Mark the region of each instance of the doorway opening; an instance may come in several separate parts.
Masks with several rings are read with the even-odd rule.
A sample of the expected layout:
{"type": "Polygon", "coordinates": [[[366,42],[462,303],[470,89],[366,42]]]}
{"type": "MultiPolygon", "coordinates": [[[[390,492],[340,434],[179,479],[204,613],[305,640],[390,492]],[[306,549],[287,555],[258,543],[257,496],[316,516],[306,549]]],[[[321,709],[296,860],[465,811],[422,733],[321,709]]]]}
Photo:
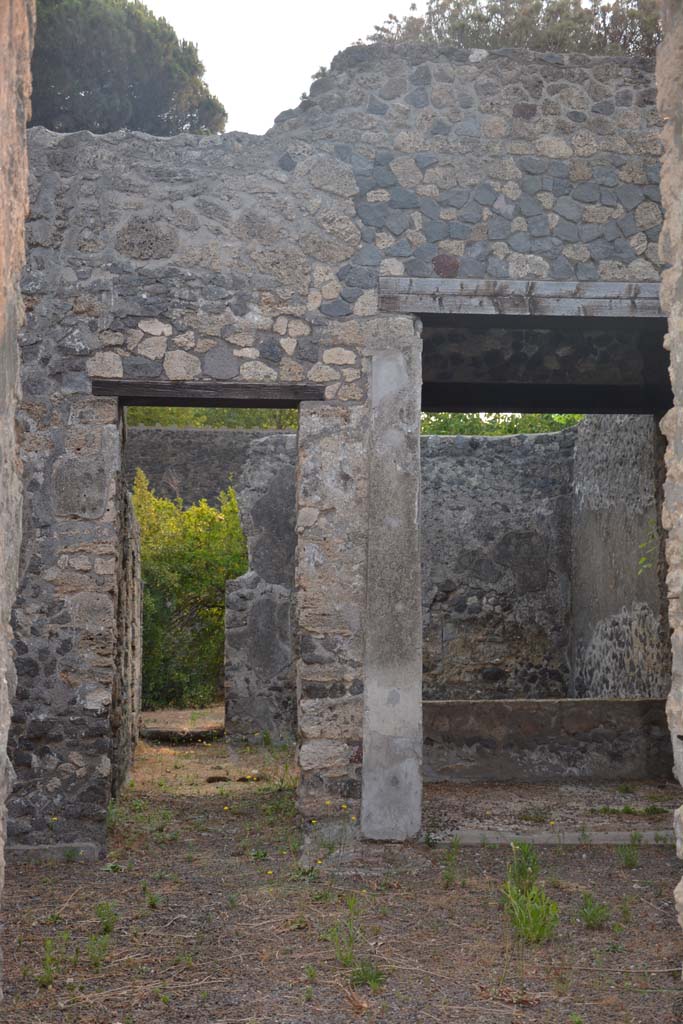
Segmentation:
{"type": "Polygon", "coordinates": [[[298,409],[135,407],[127,412],[124,468],[127,485],[132,492],[141,534],[144,618],[142,672],[143,733],[155,737],[182,735],[205,739],[227,730],[233,737],[260,734],[274,740],[293,739],[296,728],[291,630],[291,608],[295,555],[294,494],[298,409]]]}
{"type": "Polygon", "coordinates": [[[662,508],[664,444],[657,421],[672,404],[662,318],[423,314],[422,556],[425,827],[451,819],[461,828],[499,825],[485,795],[493,783],[508,804],[505,825],[512,830],[553,820],[553,810],[543,807],[544,786],[595,785],[599,805],[609,802],[600,786],[629,789],[642,783],[665,786],[671,775],[672,756],[665,711],[671,668],[662,508]],[[536,786],[542,808],[517,806],[505,788],[513,784],[536,786]],[[452,799],[440,799],[450,786],[452,799]]]}
{"type": "MultiPolygon", "coordinates": [[[[256,690],[265,673],[254,653],[274,647],[272,581],[263,578],[264,566],[278,561],[265,555],[272,517],[262,516],[264,492],[272,491],[278,468],[262,466],[272,436],[292,450],[290,518],[294,516],[293,472],[296,461],[297,433],[274,431],[284,422],[296,426],[300,401],[323,401],[325,391],[316,385],[239,385],[211,382],[159,382],[99,379],[93,381],[93,395],[117,398],[122,419],[123,469],[117,520],[121,580],[117,618],[119,662],[111,712],[114,760],[112,795],[116,796],[128,773],[139,732],[141,707],[161,704],[167,698],[182,727],[165,732],[192,733],[190,718],[208,704],[219,719],[209,732],[225,732],[225,720],[218,708],[227,706],[231,725],[241,726],[232,710],[249,704],[248,687],[256,690]],[[222,649],[235,647],[234,636],[240,636],[244,658],[226,659],[228,684],[219,705],[225,675],[222,649]],[[235,626],[235,611],[252,605],[258,609],[235,626]],[[143,577],[146,572],[148,596],[143,623],[143,577]],[[137,421],[162,423],[156,426],[133,425],[137,421]],[[127,495],[127,484],[135,491],[134,500],[127,495]],[[144,657],[145,631],[150,642],[144,657]],[[166,673],[173,685],[164,687],[166,673]],[[168,427],[175,420],[184,426],[168,427]],[[170,629],[179,635],[169,640],[170,629]]],[[[279,606],[279,620],[285,633],[291,630],[290,602],[293,590],[291,584],[279,606]]],[[[296,716],[293,685],[287,687],[287,709],[293,733],[296,716]]],[[[293,576],[294,546],[285,560],[293,576]]],[[[274,739],[265,727],[259,731],[264,742],[274,739]]],[[[291,655],[284,668],[293,674],[291,655]]],[[[264,505],[270,510],[273,502],[267,497],[264,505]]]]}

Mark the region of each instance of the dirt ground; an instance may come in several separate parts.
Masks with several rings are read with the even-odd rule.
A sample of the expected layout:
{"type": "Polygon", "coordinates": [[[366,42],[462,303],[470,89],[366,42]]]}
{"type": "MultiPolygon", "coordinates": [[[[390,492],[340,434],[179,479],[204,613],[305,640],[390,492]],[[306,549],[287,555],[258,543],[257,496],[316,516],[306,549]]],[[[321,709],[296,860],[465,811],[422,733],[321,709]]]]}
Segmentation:
{"type": "Polygon", "coordinates": [[[492,835],[498,830],[514,831],[519,836],[556,833],[559,838],[565,833],[582,833],[588,842],[605,832],[624,834],[627,839],[633,830],[654,836],[654,841],[669,842],[673,810],[681,803],[681,788],[674,782],[632,782],[617,784],[596,782],[558,784],[442,783],[425,786],[424,831],[440,841],[459,830],[468,829],[492,835]]]}
{"type": "MultiPolygon", "coordinates": [[[[295,810],[292,752],[270,747],[236,748],[219,741],[179,747],[140,743],[132,781],[110,815],[109,857],[96,863],[9,864],[4,900],[5,994],[0,1020],[17,1024],[340,1024],[355,1020],[397,1024],[682,1024],[683,988],[679,979],[683,939],[675,920],[671,893],[682,871],[668,842],[637,846],[627,867],[619,850],[609,846],[539,847],[540,879],[547,895],[558,904],[559,926],[546,943],[525,946],[515,937],[500,897],[511,853],[507,846],[438,846],[428,821],[447,806],[449,819],[466,803],[474,820],[555,822],[568,793],[557,786],[521,793],[512,805],[509,791],[478,786],[464,793],[428,787],[425,836],[405,846],[326,842],[319,822],[307,823],[307,867],[301,863],[302,834],[295,810]],[[580,916],[585,893],[606,905],[607,921],[592,931],[580,916]]],[[[592,791],[569,786],[572,822],[618,821],[626,833],[656,820],[667,834],[670,818],[649,805],[671,806],[675,791],[638,788],[626,793],[616,785],[592,791]]]]}
{"type": "Polygon", "coordinates": [[[183,709],[165,708],[154,711],[144,711],[140,717],[140,728],[143,733],[150,730],[168,732],[173,731],[179,734],[208,732],[223,733],[225,721],[225,707],[222,703],[199,709],[183,709]]]}

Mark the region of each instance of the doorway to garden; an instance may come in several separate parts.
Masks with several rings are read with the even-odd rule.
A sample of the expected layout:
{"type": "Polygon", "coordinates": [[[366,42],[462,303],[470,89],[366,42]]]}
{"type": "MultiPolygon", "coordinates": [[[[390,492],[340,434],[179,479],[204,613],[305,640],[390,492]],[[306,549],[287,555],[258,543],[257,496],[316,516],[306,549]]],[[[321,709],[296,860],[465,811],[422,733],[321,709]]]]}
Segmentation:
{"type": "Polygon", "coordinates": [[[295,475],[299,401],[322,396],[317,386],[236,387],[228,385],[171,385],[99,380],[92,387],[96,394],[116,394],[124,412],[122,462],[126,512],[122,539],[125,586],[121,590],[118,612],[122,682],[115,696],[113,715],[117,789],[125,778],[139,732],[148,738],[174,741],[207,739],[222,733],[266,742],[293,741],[296,729],[296,714],[291,614],[295,548],[295,475]]]}

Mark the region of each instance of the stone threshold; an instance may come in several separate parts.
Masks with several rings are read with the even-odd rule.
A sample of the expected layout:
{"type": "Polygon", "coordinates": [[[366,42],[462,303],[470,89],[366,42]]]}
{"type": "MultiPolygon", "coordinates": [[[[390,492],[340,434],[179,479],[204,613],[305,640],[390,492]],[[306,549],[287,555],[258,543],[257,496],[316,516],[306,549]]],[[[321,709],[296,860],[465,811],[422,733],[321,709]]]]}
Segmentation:
{"type": "MultiPolygon", "coordinates": [[[[511,830],[470,828],[436,830],[429,833],[430,841],[439,846],[445,845],[457,839],[462,846],[509,845],[513,843],[525,843],[536,846],[591,846],[600,845],[613,846],[631,844],[633,834],[638,833],[640,846],[673,846],[675,842],[673,830],[669,827],[660,830],[610,830],[600,831],[583,829],[579,830],[564,830],[550,829],[524,832],[511,830]]],[[[426,837],[423,832],[421,839],[426,837]]]]}
{"type": "Polygon", "coordinates": [[[173,744],[189,744],[201,742],[209,742],[223,738],[226,730],[222,727],[216,728],[211,727],[207,728],[186,729],[182,728],[175,729],[171,728],[141,727],[139,731],[140,738],[151,742],[159,742],[173,744]]]}

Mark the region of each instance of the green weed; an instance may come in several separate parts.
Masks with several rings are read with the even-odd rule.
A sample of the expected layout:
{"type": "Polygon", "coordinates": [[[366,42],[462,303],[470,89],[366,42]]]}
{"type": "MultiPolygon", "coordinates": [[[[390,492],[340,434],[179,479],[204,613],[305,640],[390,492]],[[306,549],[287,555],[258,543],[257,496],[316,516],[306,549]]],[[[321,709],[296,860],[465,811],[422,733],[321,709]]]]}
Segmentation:
{"type": "Polygon", "coordinates": [[[559,922],[558,905],[548,897],[544,890],[533,883],[522,889],[509,879],[503,887],[504,904],[512,925],[519,938],[528,944],[538,944],[549,940],[555,932],[559,922]]]}
{"type": "Polygon", "coordinates": [[[620,863],[624,868],[631,869],[638,867],[640,859],[640,845],[642,841],[642,835],[635,831],[631,836],[631,841],[627,844],[623,844],[617,847],[617,853],[620,863]]]}
{"type": "Polygon", "coordinates": [[[608,905],[599,903],[590,893],[584,893],[582,899],[582,905],[579,913],[582,921],[588,929],[593,930],[599,929],[605,924],[609,917],[610,912],[608,905]]]}
{"type": "Polygon", "coordinates": [[[104,935],[111,934],[118,919],[118,915],[110,902],[101,902],[95,906],[95,913],[100,925],[100,933],[104,935]]]}
{"type": "Polygon", "coordinates": [[[591,813],[607,816],[633,816],[648,817],[657,816],[669,813],[669,809],[657,804],[650,804],[643,808],[636,808],[629,804],[625,804],[620,807],[614,807],[606,805],[591,809],[591,813]]]}
{"type": "Polygon", "coordinates": [[[108,803],[106,817],[106,826],[108,830],[112,830],[121,821],[121,809],[115,800],[111,799],[108,803]]]}
{"type": "Polygon", "coordinates": [[[90,936],[86,943],[86,954],[90,964],[95,970],[99,970],[104,962],[109,951],[110,945],[110,936],[107,934],[98,934],[100,935],[90,936]]]}
{"type": "Polygon", "coordinates": [[[370,961],[360,960],[351,972],[351,983],[354,988],[365,986],[368,987],[373,994],[379,992],[385,981],[386,977],[382,970],[370,961]]]}
{"type": "Polygon", "coordinates": [[[457,864],[460,852],[461,844],[460,839],[454,838],[450,842],[446,852],[442,869],[442,883],[445,890],[453,887],[457,877],[457,864]]]}
{"type": "Polygon", "coordinates": [[[509,884],[523,892],[533,887],[538,877],[539,871],[539,866],[537,853],[532,845],[524,842],[518,843],[511,843],[512,851],[512,860],[508,867],[507,880],[509,884]]]}
{"type": "Polygon", "coordinates": [[[36,977],[36,981],[41,988],[49,988],[53,985],[56,978],[59,962],[54,940],[47,937],[44,941],[44,946],[42,964],[42,969],[36,977]]]}

